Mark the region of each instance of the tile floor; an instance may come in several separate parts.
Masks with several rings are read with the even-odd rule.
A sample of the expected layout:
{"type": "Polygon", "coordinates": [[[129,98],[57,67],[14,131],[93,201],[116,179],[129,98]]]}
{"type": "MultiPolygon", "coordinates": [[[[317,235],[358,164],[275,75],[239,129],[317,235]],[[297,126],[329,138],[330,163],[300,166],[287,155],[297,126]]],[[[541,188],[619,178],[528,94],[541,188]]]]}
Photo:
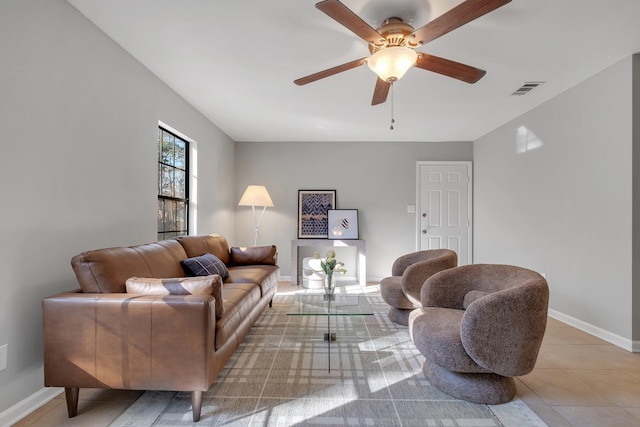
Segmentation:
{"type": "MultiPolygon", "coordinates": [[[[551,427],[640,427],[640,353],[631,353],[556,320],[549,319],[543,344],[534,371],[517,379],[518,396],[551,427]]],[[[59,396],[18,422],[14,426],[107,426],[143,393],[136,391],[102,390],[85,390],[80,391],[79,416],[73,419],[67,418],[64,395],[59,396]]],[[[289,284],[284,282],[280,285],[285,291],[289,284]]]]}
{"type": "Polygon", "coordinates": [[[640,426],[640,353],[631,353],[554,319],[549,319],[542,347],[534,370],[530,374],[517,378],[518,396],[551,427],[605,427],[622,426],[627,427],[640,426]]]}

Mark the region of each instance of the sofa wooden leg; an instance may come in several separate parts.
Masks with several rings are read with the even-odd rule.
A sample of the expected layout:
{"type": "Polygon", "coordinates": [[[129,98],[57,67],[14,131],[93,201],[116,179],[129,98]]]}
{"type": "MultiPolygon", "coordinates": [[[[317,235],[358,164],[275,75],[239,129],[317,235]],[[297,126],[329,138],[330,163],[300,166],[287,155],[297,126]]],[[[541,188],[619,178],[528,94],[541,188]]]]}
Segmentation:
{"type": "Polygon", "coordinates": [[[65,394],[68,413],[69,418],[73,418],[77,415],[79,388],[75,387],[65,387],[65,394]]]}
{"type": "Polygon", "coordinates": [[[192,391],[192,409],[193,421],[197,423],[200,419],[201,413],[202,400],[203,396],[203,391],[192,391]]]}
{"type": "Polygon", "coordinates": [[[272,308],[273,303],[273,299],[269,301],[269,308],[272,308]]]}

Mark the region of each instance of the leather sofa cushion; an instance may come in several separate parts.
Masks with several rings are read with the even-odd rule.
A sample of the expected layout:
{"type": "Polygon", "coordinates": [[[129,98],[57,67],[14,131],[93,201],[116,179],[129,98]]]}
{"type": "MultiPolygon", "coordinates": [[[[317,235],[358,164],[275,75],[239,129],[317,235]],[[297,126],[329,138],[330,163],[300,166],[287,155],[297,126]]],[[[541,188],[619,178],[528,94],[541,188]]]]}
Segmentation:
{"type": "Polygon", "coordinates": [[[82,291],[86,293],[122,293],[126,292],[125,281],[131,277],[149,277],[153,278],[182,277],[185,273],[179,261],[188,257],[181,244],[174,240],[166,240],[137,246],[101,249],[84,252],[73,257],[71,263],[82,291]]]}
{"type": "Polygon", "coordinates": [[[223,302],[222,291],[223,286],[221,277],[217,274],[208,276],[192,277],[166,278],[141,278],[133,277],[126,280],[126,291],[131,294],[154,295],[213,295],[215,299],[215,315],[218,320],[222,317],[224,308],[223,302]]]}
{"type": "Polygon", "coordinates": [[[187,275],[192,276],[207,276],[215,274],[220,275],[224,280],[229,276],[229,272],[225,264],[218,258],[210,253],[207,253],[203,255],[186,259],[181,261],[187,275]]]}
{"type": "Polygon", "coordinates": [[[215,341],[215,348],[216,350],[228,341],[228,339],[234,335],[248,316],[251,311],[258,303],[261,297],[260,287],[254,283],[224,283],[222,291],[222,298],[224,306],[224,311],[222,317],[216,322],[215,341]]]}
{"type": "Polygon", "coordinates": [[[213,235],[197,236],[180,236],[175,238],[183,247],[187,255],[183,258],[200,256],[209,253],[220,259],[227,267],[230,263],[229,245],[225,237],[218,234],[211,234],[213,235]]]}
{"type": "Polygon", "coordinates": [[[229,268],[229,277],[225,280],[225,284],[230,283],[251,283],[258,284],[261,292],[261,296],[267,294],[269,290],[277,287],[279,272],[279,266],[263,265],[257,265],[255,266],[235,266],[229,268]]]}
{"type": "Polygon", "coordinates": [[[248,247],[232,247],[230,250],[230,265],[236,266],[253,265],[275,265],[277,261],[277,250],[275,245],[270,246],[248,247]]]}

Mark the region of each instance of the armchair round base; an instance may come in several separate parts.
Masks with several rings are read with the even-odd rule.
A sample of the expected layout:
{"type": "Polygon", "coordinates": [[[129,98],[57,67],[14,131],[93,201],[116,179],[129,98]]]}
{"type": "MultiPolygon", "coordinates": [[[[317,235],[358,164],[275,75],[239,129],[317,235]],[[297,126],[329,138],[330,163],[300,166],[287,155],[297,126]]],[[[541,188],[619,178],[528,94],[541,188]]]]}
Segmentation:
{"type": "Polygon", "coordinates": [[[511,401],[516,396],[516,386],[513,378],[501,376],[493,373],[465,373],[453,372],[443,368],[425,359],[423,366],[423,372],[425,376],[433,386],[446,393],[454,397],[475,403],[488,404],[499,404],[511,401]]]}
{"type": "Polygon", "coordinates": [[[404,309],[393,307],[391,307],[388,313],[389,319],[393,322],[400,325],[407,326],[409,325],[409,316],[414,309],[404,309]]]}

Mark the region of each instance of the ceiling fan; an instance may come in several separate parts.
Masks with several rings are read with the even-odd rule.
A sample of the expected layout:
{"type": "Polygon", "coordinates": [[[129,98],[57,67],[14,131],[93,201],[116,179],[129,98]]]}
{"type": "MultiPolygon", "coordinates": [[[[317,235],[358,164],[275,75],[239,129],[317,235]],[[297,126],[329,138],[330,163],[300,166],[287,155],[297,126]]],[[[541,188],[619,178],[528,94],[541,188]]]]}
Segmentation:
{"type": "Polygon", "coordinates": [[[417,48],[510,2],[512,0],[467,0],[416,30],[396,16],[386,19],[381,27],[376,30],[338,0],[326,0],[315,4],[317,8],[367,42],[371,56],[362,58],[297,79],[293,82],[298,85],[303,85],[367,64],[378,76],[372,100],[372,106],[386,102],[391,85],[402,77],[407,70],[413,66],[440,74],[469,83],[475,83],[485,75],[486,71],[450,60],[416,51],[417,48]]]}

